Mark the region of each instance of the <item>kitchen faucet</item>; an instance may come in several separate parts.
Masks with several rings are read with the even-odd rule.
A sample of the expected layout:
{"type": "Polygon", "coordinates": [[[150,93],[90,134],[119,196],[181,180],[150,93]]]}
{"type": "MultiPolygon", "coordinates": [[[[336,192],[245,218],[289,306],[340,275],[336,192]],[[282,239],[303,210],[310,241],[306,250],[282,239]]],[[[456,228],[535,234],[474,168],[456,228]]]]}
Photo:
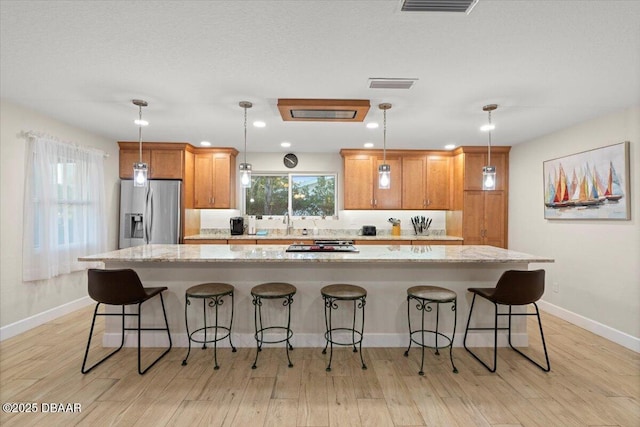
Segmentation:
{"type": "Polygon", "coordinates": [[[286,234],[289,235],[290,235],[293,229],[293,222],[290,217],[288,210],[287,212],[285,212],[283,219],[283,224],[285,224],[287,225],[286,230],[286,234]]]}

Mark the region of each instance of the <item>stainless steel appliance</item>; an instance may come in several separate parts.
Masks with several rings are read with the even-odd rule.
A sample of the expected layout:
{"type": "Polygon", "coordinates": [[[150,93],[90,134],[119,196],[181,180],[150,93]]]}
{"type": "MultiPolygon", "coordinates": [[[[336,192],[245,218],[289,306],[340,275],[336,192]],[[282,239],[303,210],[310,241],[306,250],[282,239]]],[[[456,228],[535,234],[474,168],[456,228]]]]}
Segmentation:
{"type": "Polygon", "coordinates": [[[169,244],[177,244],[180,240],[180,221],[181,180],[150,180],[146,187],[133,187],[133,180],[121,180],[119,228],[119,248],[124,248],[152,243],[169,244]]]}
{"type": "Polygon", "coordinates": [[[244,232],[244,221],[243,217],[232,217],[230,220],[230,234],[233,235],[242,235],[244,232]]]}
{"type": "Polygon", "coordinates": [[[366,225],[362,227],[362,235],[365,236],[376,236],[376,227],[371,225],[366,225]]]}
{"type": "Polygon", "coordinates": [[[317,240],[315,244],[299,244],[295,243],[291,245],[287,248],[286,252],[346,252],[355,253],[359,252],[357,248],[349,241],[325,241],[329,243],[317,243],[322,241],[317,240]]]}

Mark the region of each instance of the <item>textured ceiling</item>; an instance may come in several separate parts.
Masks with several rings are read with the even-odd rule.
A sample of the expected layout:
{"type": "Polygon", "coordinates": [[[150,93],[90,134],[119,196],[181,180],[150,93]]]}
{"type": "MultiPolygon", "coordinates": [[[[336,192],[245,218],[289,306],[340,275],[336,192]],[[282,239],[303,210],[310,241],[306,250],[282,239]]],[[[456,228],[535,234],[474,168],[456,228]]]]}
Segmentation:
{"type": "Polygon", "coordinates": [[[488,137],[478,129],[487,118],[481,106],[495,102],[493,144],[510,146],[631,105],[640,105],[640,1],[480,1],[470,14],[401,13],[399,0],[346,1],[0,1],[0,85],[1,97],[113,140],[137,140],[137,129],[133,122],[139,112],[130,99],[139,98],[149,102],[142,115],[151,124],[143,130],[144,141],[210,141],[215,145],[243,148],[243,113],[238,101],[252,101],[247,119],[266,121],[266,127],[248,129],[248,151],[336,152],[341,148],[360,148],[366,141],[382,146],[382,128],[370,130],[362,123],[283,122],[277,108],[277,98],[335,98],[370,99],[372,106],[364,122],[382,121],[381,101],[394,104],[387,114],[387,148],[441,149],[445,144],[485,145],[488,137]],[[372,77],[419,78],[410,90],[368,89],[367,80],[372,77]],[[280,148],[280,141],[291,141],[291,149],[280,148]]]}

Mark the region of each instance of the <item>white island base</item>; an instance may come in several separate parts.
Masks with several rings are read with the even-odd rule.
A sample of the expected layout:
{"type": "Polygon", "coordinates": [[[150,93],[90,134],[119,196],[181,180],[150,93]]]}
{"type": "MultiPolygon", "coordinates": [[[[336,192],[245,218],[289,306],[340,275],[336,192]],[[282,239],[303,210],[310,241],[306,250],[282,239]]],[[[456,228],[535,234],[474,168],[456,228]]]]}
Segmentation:
{"type": "MultiPolygon", "coordinates": [[[[487,246],[361,246],[358,253],[286,253],[286,246],[224,245],[149,245],[80,258],[84,261],[103,261],[107,269],[132,268],[137,272],[145,286],[166,286],[170,289],[163,293],[174,346],[184,347],[188,345],[184,316],[185,292],[188,287],[206,282],[224,282],[235,286],[235,301],[232,337],[235,347],[254,347],[254,309],[250,292],[253,286],[267,281],[292,283],[298,290],[293,300],[291,323],[294,347],[324,347],[324,306],[320,291],[323,286],[336,283],[355,284],[367,289],[363,347],[406,347],[409,343],[407,319],[407,288],[417,285],[436,285],[455,291],[458,296],[456,315],[457,321],[454,346],[461,346],[472,296],[466,289],[470,287],[493,287],[503,272],[510,269],[527,270],[529,263],[554,262],[550,259],[487,246]]],[[[163,323],[159,298],[143,303],[143,325],[157,326],[163,323]]],[[[493,325],[493,305],[479,298],[474,313],[475,325],[489,326],[493,325]]],[[[263,319],[266,324],[284,322],[286,310],[278,300],[273,306],[263,305],[263,319]]],[[[118,346],[120,342],[120,320],[109,319],[103,341],[104,346],[118,346]]],[[[525,318],[516,318],[513,322],[512,343],[517,346],[528,346],[525,318]]],[[[203,325],[203,301],[195,299],[189,308],[189,322],[191,331],[203,325]]],[[[450,336],[453,328],[453,314],[449,305],[443,304],[440,311],[440,331],[450,336]]],[[[143,332],[142,346],[162,347],[167,345],[166,333],[143,332]]],[[[468,346],[493,346],[492,332],[477,331],[469,335],[468,346]]],[[[334,328],[339,321],[350,325],[352,318],[350,302],[334,312],[334,328]]],[[[230,299],[220,307],[220,325],[228,321],[230,299]]],[[[435,329],[435,307],[426,317],[426,329],[435,329]]],[[[419,325],[419,313],[414,303],[411,307],[412,326],[419,325]]],[[[137,343],[135,333],[128,333],[125,345],[133,346],[137,343]]],[[[501,331],[498,344],[506,346],[506,333],[501,331]]],[[[213,309],[208,309],[208,324],[213,322],[213,309]]],[[[222,340],[217,345],[228,348],[228,340],[222,340]]]]}

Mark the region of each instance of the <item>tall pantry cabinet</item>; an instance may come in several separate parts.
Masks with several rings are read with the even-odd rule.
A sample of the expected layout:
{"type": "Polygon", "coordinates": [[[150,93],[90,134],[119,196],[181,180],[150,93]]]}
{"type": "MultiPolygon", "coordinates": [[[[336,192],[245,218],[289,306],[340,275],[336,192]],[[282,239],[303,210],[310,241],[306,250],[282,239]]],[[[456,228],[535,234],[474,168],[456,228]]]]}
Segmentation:
{"type": "Polygon", "coordinates": [[[509,147],[491,147],[491,164],[496,167],[496,190],[482,191],[482,167],[488,164],[487,147],[460,147],[453,152],[454,187],[452,209],[446,213],[446,225],[448,234],[463,237],[465,245],[489,245],[498,247],[507,248],[508,240],[508,159],[509,147]]]}

